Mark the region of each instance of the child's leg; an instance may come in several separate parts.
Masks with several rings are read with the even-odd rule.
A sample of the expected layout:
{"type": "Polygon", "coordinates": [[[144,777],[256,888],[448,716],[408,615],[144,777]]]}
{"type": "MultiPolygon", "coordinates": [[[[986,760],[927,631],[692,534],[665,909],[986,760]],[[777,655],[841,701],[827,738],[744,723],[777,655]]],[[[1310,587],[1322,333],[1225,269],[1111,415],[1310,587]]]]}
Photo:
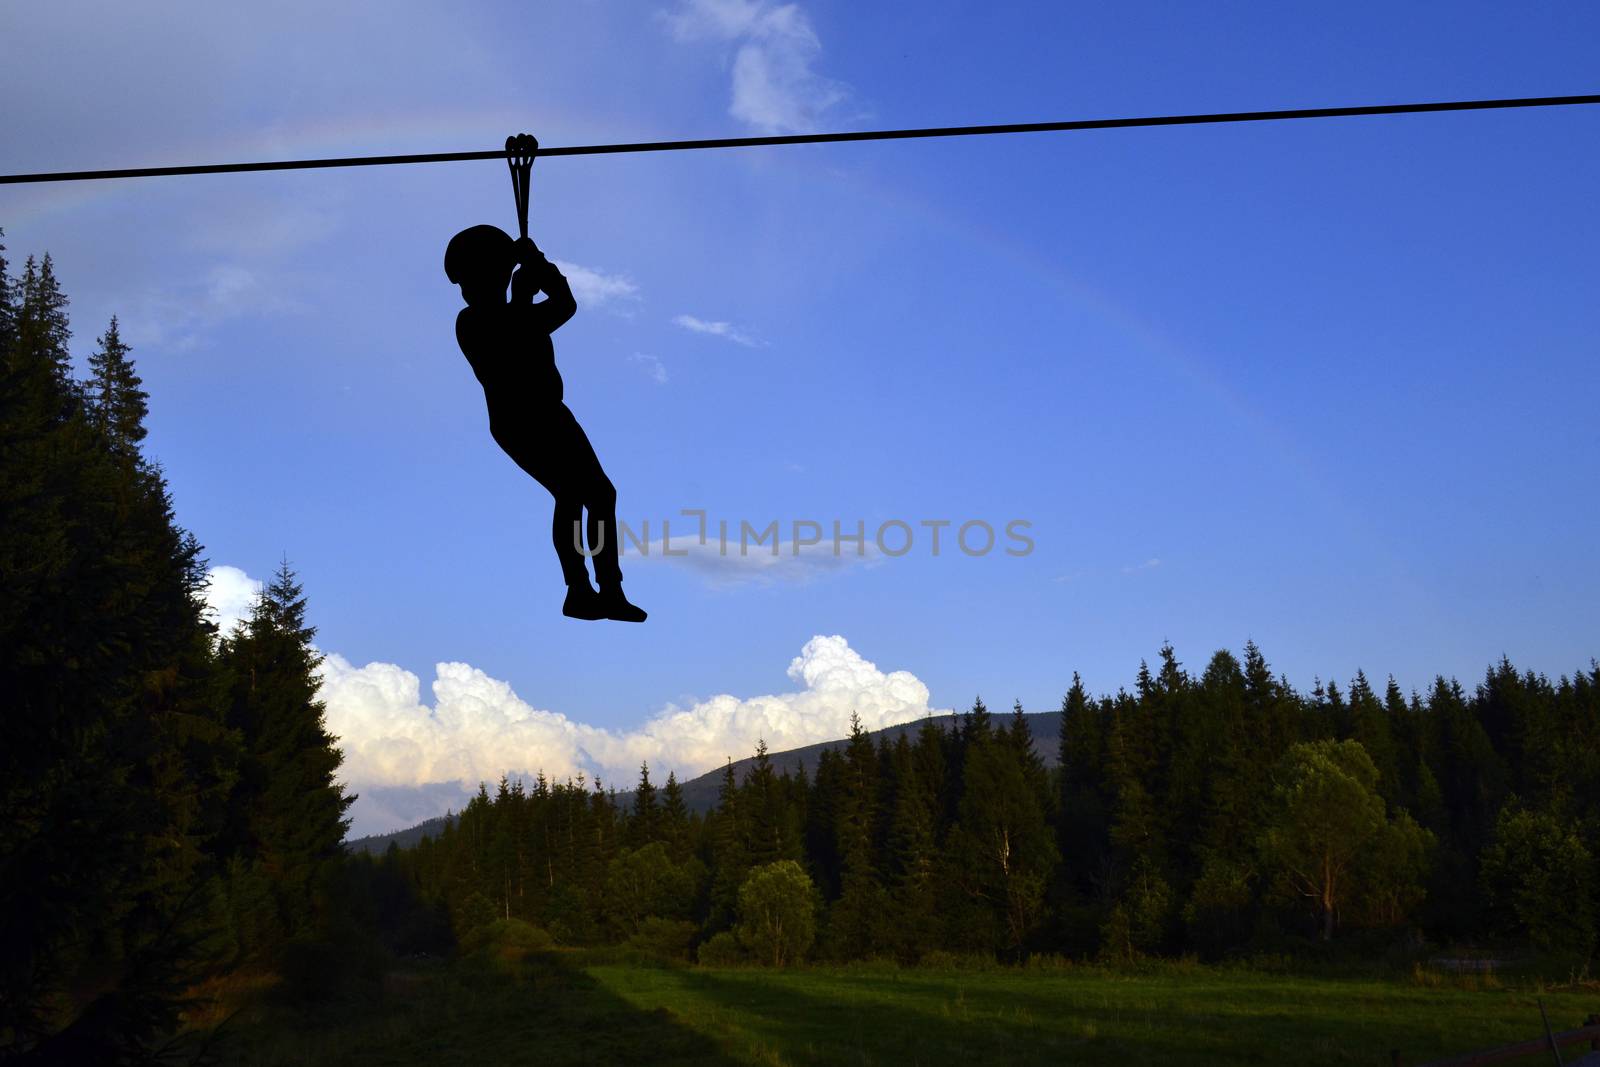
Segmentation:
{"type": "Polygon", "coordinates": [[[562,449],[564,475],[574,487],[588,511],[587,540],[600,593],[598,599],[606,618],[619,621],[642,622],[648,617],[643,610],[628,602],[621,589],[622,575],[619,562],[620,534],[616,517],[616,491],[600,464],[586,435],[569,413],[563,431],[566,438],[562,449]]]}
{"type": "Polygon", "coordinates": [[[620,586],[622,579],[619,560],[620,538],[616,516],[616,490],[597,462],[585,499],[587,511],[587,541],[592,558],[596,583],[603,589],[620,586]]]}
{"type": "Polygon", "coordinates": [[[534,436],[519,437],[497,432],[495,438],[507,455],[552,494],[554,505],[552,520],[552,540],[567,587],[591,592],[589,577],[580,543],[584,494],[574,490],[569,471],[557,467],[549,461],[555,450],[534,436]]]}
{"type": "MultiPolygon", "coordinates": [[[[621,573],[618,560],[620,540],[616,517],[616,490],[603,470],[590,441],[569,410],[563,404],[561,417],[548,423],[550,439],[546,449],[549,455],[559,457],[560,469],[549,476],[558,479],[565,492],[557,495],[558,501],[567,498],[581,503],[588,513],[585,529],[588,554],[593,560],[596,581],[602,588],[620,585],[621,573]]],[[[572,527],[567,524],[558,536],[566,539],[566,549],[573,549],[572,527]]],[[[559,520],[567,519],[563,512],[559,520]]]]}
{"type": "Polygon", "coordinates": [[[570,494],[556,496],[552,524],[552,538],[566,585],[570,588],[590,589],[588,571],[585,565],[585,556],[579,549],[578,539],[581,534],[582,506],[577,497],[570,494]]]}

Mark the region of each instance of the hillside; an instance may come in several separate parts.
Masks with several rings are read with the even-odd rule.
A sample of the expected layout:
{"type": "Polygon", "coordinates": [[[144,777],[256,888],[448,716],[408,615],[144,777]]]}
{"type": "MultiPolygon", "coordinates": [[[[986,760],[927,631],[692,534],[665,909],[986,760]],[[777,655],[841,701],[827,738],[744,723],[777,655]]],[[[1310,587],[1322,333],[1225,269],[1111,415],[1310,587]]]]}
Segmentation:
{"type": "MultiPolygon", "coordinates": [[[[1035,751],[1049,768],[1057,764],[1060,711],[1026,714],[1035,751]]],[[[769,753],[769,759],[776,773],[795,773],[803,762],[809,774],[814,769],[823,750],[842,748],[848,740],[841,738],[794,749],[769,753]]],[[[691,811],[703,813],[715,808],[725,768],[719,767],[681,784],[686,804],[691,811]]],[[[869,735],[876,744],[880,738],[886,738],[892,743],[903,733],[915,734],[922,724],[918,721],[873,731],[869,735]]],[[[742,782],[754,760],[751,756],[733,762],[736,779],[742,782]]],[[[956,716],[941,716],[933,720],[950,730],[956,716]]],[[[997,722],[1003,717],[996,712],[994,717],[997,722]]],[[[631,804],[632,791],[625,796],[631,804]]]]}
{"type": "Polygon", "coordinates": [[[366,836],[346,842],[347,849],[352,852],[364,852],[375,855],[380,855],[386,851],[391,843],[396,844],[402,849],[414,847],[425,836],[438,837],[451,816],[437,816],[411,827],[385,834],[366,836]]]}
{"type": "MultiPolygon", "coordinates": [[[[448,816],[438,816],[412,827],[386,834],[358,838],[347,843],[349,850],[380,854],[393,842],[404,848],[414,847],[424,835],[438,837],[448,816]]],[[[1047,767],[1054,767],[1057,761],[1060,712],[1045,712],[1026,715],[1035,750],[1047,767]]],[[[716,807],[724,768],[718,767],[681,784],[686,805],[692,812],[705,813],[716,807]]],[[[776,773],[795,773],[802,764],[810,771],[814,769],[822,751],[845,746],[847,739],[834,740],[768,754],[776,773]]],[[[884,728],[870,733],[875,745],[881,737],[893,742],[903,733],[915,733],[921,726],[920,721],[884,728]]],[[[732,762],[736,777],[741,782],[755,760],[750,756],[732,762]]],[[[631,807],[633,794],[631,790],[617,793],[618,804],[631,807]]],[[[956,716],[939,716],[933,720],[949,730],[956,716]]]]}

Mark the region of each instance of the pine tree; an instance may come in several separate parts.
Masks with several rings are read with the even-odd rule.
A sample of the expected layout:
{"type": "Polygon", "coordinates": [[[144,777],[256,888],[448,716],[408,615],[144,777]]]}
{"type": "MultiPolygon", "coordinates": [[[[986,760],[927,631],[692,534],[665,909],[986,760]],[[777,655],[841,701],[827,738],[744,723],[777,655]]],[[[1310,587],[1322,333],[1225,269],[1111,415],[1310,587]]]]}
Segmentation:
{"type": "Polygon", "coordinates": [[[1001,934],[997,946],[1016,954],[1022,953],[1042,918],[1045,891],[1059,857],[1047,821],[1041,784],[1031,779],[1028,764],[1012,732],[979,740],[968,752],[960,820],[951,835],[957,877],[968,896],[983,903],[1001,934]]]}
{"type": "Polygon", "coordinates": [[[659,814],[656,795],[656,788],[650,781],[647,762],[642,762],[640,770],[640,780],[635,792],[633,816],[629,828],[630,840],[636,848],[659,840],[659,814]]]}
{"type": "Polygon", "coordinates": [[[668,779],[662,791],[661,820],[663,838],[667,843],[675,859],[682,859],[687,850],[689,828],[689,814],[681,787],[676,778],[675,772],[669,771],[668,779]]]}
{"type": "Polygon", "coordinates": [[[805,807],[805,851],[810,863],[812,876],[825,901],[835,901],[839,895],[842,870],[842,862],[838,838],[839,806],[845,772],[843,761],[839,754],[831,748],[825,748],[819,753],[816,772],[805,807]]]}
{"type": "MultiPolygon", "coordinates": [[[[106,526],[106,515],[89,514],[99,506],[88,480],[101,476],[88,439],[73,422],[77,396],[68,376],[66,298],[56,285],[48,256],[41,266],[30,256],[13,294],[8,286],[5,316],[8,344],[0,353],[0,512],[7,519],[0,529],[0,579],[5,583],[0,603],[0,633],[17,641],[16,654],[56,630],[64,641],[73,623],[67,616],[70,590],[60,587],[73,564],[72,509],[80,512],[93,532],[106,526]]],[[[27,752],[26,738],[17,737],[9,747],[14,751],[27,752]]],[[[39,669],[46,670],[51,653],[41,649],[39,669]]],[[[34,717],[18,715],[22,725],[34,717]]]]}
{"type": "Polygon", "coordinates": [[[1351,738],[1359,742],[1372,760],[1379,773],[1377,788],[1380,795],[1392,806],[1400,797],[1399,755],[1393,736],[1389,714],[1379,701],[1363,671],[1358,671],[1350,686],[1348,705],[1351,738]]]}
{"type": "Polygon", "coordinates": [[[516,895],[517,845],[513,820],[511,783],[508,777],[502,773],[492,804],[487,855],[483,881],[487,888],[497,918],[507,919],[511,917],[512,902],[516,895]]]}
{"type": "Polygon", "coordinates": [[[976,697],[971,708],[961,716],[960,731],[963,741],[968,745],[974,745],[990,736],[992,716],[981,697],[976,697]]]}
{"type": "Polygon", "coordinates": [[[1106,745],[1104,718],[1098,706],[1092,704],[1077,672],[1061,704],[1058,764],[1058,850],[1071,889],[1080,899],[1090,897],[1109,857],[1109,841],[1106,834],[1109,800],[1105,778],[1106,745]]]}
{"type": "Polygon", "coordinates": [[[849,736],[845,747],[843,787],[837,815],[837,836],[842,868],[840,897],[830,912],[828,939],[831,953],[840,958],[872,955],[883,946],[881,921],[886,900],[875,855],[873,836],[876,823],[879,786],[879,759],[872,741],[856,713],[852,712],[849,736]]]}
{"type": "MultiPolygon", "coordinates": [[[[240,781],[231,802],[231,830],[234,853],[271,884],[283,935],[293,936],[314,930],[321,877],[339,855],[348,823],[344,813],[354,799],[335,778],[343,756],[326,730],[323,705],[316,697],[320,657],[311,644],[316,630],[306,622],[306,600],[286,560],[257,600],[245,625],[222,645],[221,660],[230,673],[229,724],[241,734],[244,751],[240,781]]],[[[483,828],[473,826],[475,871],[479,870],[487,843],[483,828]]],[[[469,832],[464,812],[463,833],[469,832]]]]}
{"type": "Polygon", "coordinates": [[[89,358],[91,376],[88,393],[92,424],[106,439],[115,453],[130,457],[136,454],[140,443],[146,435],[144,421],[148,412],[148,397],[129,357],[130,348],[121,340],[117,318],[113,316],[106,331],[97,341],[97,348],[89,358]]]}
{"type": "Polygon", "coordinates": [[[889,833],[887,865],[895,920],[889,938],[898,956],[912,961],[937,942],[936,877],[938,856],[936,832],[940,806],[937,788],[926,779],[919,764],[918,753],[907,733],[900,733],[893,750],[897,784],[889,833]]]}
{"type": "MultiPolygon", "coordinates": [[[[1121,870],[1131,870],[1135,858],[1146,857],[1159,869],[1165,867],[1166,847],[1155,792],[1159,786],[1158,767],[1153,757],[1151,711],[1148,704],[1152,697],[1135,698],[1124,691],[1114,701],[1107,730],[1106,769],[1113,803],[1109,827],[1109,835],[1121,870]]],[[[1153,693],[1153,689],[1142,687],[1146,693],[1153,693]]]]}
{"type": "Polygon", "coordinates": [[[39,1045],[41,1056],[95,1058],[130,1055],[175,1018],[181,986],[192,979],[213,815],[231,774],[231,742],[214,714],[209,636],[199,605],[203,568],[195,539],[177,526],[164,482],[137,454],[115,455],[88,422],[83,389],[69,374],[67,303],[48,256],[27,262],[20,285],[0,276],[0,511],[0,688],[8,702],[6,745],[0,750],[0,935],[7,957],[0,969],[0,1031],[39,1045]]]}
{"type": "Polygon", "coordinates": [[[1036,794],[1042,810],[1048,811],[1050,803],[1049,790],[1049,778],[1043,761],[1035,749],[1031,728],[1020,701],[1015,701],[1010,722],[1004,734],[1005,743],[1013,750],[1023,770],[1025,777],[1036,794]]]}
{"type": "Polygon", "coordinates": [[[762,866],[784,857],[782,799],[764,739],[758,739],[753,761],[747,773],[743,786],[744,810],[748,812],[748,830],[746,836],[749,862],[752,867],[762,866]]]}
{"type": "Polygon", "coordinates": [[[712,844],[711,913],[707,930],[716,931],[730,928],[736,918],[738,891],[750,867],[746,827],[747,816],[742,809],[741,798],[731,759],[726,762],[720,786],[718,803],[712,822],[712,844]]]}
{"type": "Polygon", "coordinates": [[[26,260],[9,315],[10,345],[7,350],[9,379],[7,394],[24,395],[26,402],[45,405],[52,422],[59,422],[78,410],[82,391],[70,374],[68,298],[61,290],[55,276],[51,257],[47,254],[39,261],[30,255],[26,260]]]}
{"type": "Polygon", "coordinates": [[[12,287],[8,271],[8,263],[5,257],[4,229],[0,227],[0,361],[4,360],[10,348],[15,326],[15,311],[12,294],[12,287]]]}

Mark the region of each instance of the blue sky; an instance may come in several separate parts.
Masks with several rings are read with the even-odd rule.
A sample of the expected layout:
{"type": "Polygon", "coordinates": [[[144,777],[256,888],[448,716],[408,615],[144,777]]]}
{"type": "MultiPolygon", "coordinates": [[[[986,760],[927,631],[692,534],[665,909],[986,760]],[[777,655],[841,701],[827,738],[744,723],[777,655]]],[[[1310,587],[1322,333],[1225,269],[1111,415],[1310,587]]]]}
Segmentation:
{"type": "MultiPolygon", "coordinates": [[[[624,559],[630,595],[653,615],[642,628],[565,621],[544,495],[489,440],[481,392],[452,340],[459,297],[440,269],[448,236],[474,222],[516,225],[505,167],[495,162],[0,189],[9,257],[50,250],[72,301],[79,354],[117,312],[153,397],[149,446],[213,563],[260,579],[287,553],[306,584],[329,669],[330,722],[346,739],[360,831],[406,823],[499,770],[624,773],[641,758],[695,774],[765,737],[778,748],[835,735],[853,707],[877,724],[971,702],[1053,708],[1077,669],[1094,690],[1115,690],[1167,639],[1191,667],[1252,637],[1294,683],[1392,673],[1409,689],[1441,672],[1472,681],[1499,655],[1552,675],[1585,666],[1600,648],[1597,461],[1600,109],[1569,109],[541,161],[532,172],[532,235],[579,280],[580,315],[555,337],[569,400],[619,489],[622,520],[689,531],[686,507],[732,522],[910,523],[917,536],[905,557],[835,560],[827,550],[771,561],[624,559]],[[924,520],[1031,522],[1029,556],[931,551],[924,520]]],[[[593,2],[555,5],[162,5],[159,10],[14,5],[0,16],[5,171],[491,147],[525,129],[548,144],[1592,92],[1600,12],[1593,4],[1089,5],[593,2]]]]}

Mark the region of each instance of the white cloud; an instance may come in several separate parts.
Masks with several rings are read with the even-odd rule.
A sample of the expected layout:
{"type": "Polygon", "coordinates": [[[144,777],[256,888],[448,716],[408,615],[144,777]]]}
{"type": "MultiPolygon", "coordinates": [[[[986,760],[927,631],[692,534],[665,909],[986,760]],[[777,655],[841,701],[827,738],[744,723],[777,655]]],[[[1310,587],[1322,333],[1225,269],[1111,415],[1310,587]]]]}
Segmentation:
{"type": "Polygon", "coordinates": [[[786,672],[797,688],[789,692],[744,698],[723,693],[684,707],[669,705],[634,731],[613,731],[576,722],[559,713],[532,707],[506,684],[463,662],[437,663],[429,704],[422,701],[419,677],[394,664],[375,662],[358,667],[336,654],[325,655],[319,697],[326,703],[328,727],[346,754],[341,776],[353,788],[427,787],[449,782],[475,788],[477,781],[540,771],[561,779],[581,772],[628,781],[645,759],[664,776],[671,769],[688,778],[750,753],[759,739],[780,750],[836,738],[846,733],[853,710],[868,730],[915,720],[932,713],[927,686],[907,671],[884,672],[850,648],[843,636],[815,636],[805,644],[786,672]]]}
{"type": "Polygon", "coordinates": [[[644,759],[663,777],[670,769],[687,779],[751,752],[759,738],[778,751],[835,738],[847,733],[852,710],[868,730],[944,713],[930,707],[927,686],[907,671],[884,672],[854,651],[842,636],[816,636],[809,640],[787,668],[796,687],[788,692],[743,698],[724,693],[687,706],[669,705],[635,730],[614,731],[588,725],[528,704],[506,684],[465,663],[437,663],[429,704],[422,701],[419,677],[396,665],[378,662],[357,667],[335,653],[325,656],[319,697],[326,703],[328,727],[346,754],[340,777],[357,793],[372,792],[371,801],[356,801],[354,835],[381,832],[413,823],[423,813],[408,791],[428,790],[436,806],[452,784],[461,797],[504,773],[528,775],[541,770],[558,779],[583,773],[628,784],[644,759]]]}
{"type": "Polygon", "coordinates": [[[636,353],[630,357],[630,362],[638,363],[656,384],[665,385],[669,379],[668,372],[660,359],[652,355],[641,353],[636,353]]]}
{"type": "Polygon", "coordinates": [[[1162,565],[1162,559],[1152,557],[1139,564],[1124,566],[1121,571],[1125,574],[1131,574],[1143,571],[1156,569],[1162,565]]]}
{"type": "MultiPolygon", "coordinates": [[[[854,712],[868,731],[949,712],[931,707],[928,687],[908,671],[883,671],[852,649],[842,635],[812,636],[788,665],[789,691],[748,697],[720,694],[685,705],[670,703],[633,730],[613,730],[578,722],[556,711],[535,708],[507,684],[463,662],[439,662],[425,702],[418,676],[393,663],[373,662],[359,667],[336,653],[324,651],[318,698],[326,704],[326,724],[345,755],[339,778],[361,797],[351,809],[354,837],[406,827],[461,803],[481,782],[542,771],[558,780],[583,774],[628,784],[646,759],[661,780],[672,770],[684,780],[751,753],[759,739],[778,751],[838,738],[846,734],[854,712]]],[[[238,612],[261,587],[237,567],[212,568],[207,600],[219,613],[238,612]]]]}
{"type": "Polygon", "coordinates": [[[250,610],[263,586],[261,582],[251,578],[241,569],[229,565],[210,568],[204,596],[208,617],[217,624],[220,636],[229,634],[237,624],[249,616],[250,610]]]}
{"type": "MultiPolygon", "coordinates": [[[[675,533],[671,542],[672,556],[665,556],[659,535],[650,545],[650,556],[639,555],[631,542],[625,542],[624,562],[683,565],[697,571],[712,587],[767,586],[781,583],[802,584],[855,567],[874,567],[886,558],[875,545],[872,528],[865,528],[865,543],[858,548],[854,540],[841,539],[836,552],[831,530],[822,532],[819,543],[779,541],[774,552],[773,537],[755,544],[756,533],[750,534],[742,551],[737,524],[730,524],[725,547],[717,528],[708,529],[705,543],[700,543],[691,530],[687,538],[675,533]]],[[[841,533],[853,539],[855,530],[846,526],[841,533]]]]}
{"type": "Polygon", "coordinates": [[[639,295],[637,286],[625,275],[610,273],[557,259],[552,261],[567,279],[580,307],[600,308],[609,305],[615,310],[618,305],[637,300],[639,295]]]}
{"type": "Polygon", "coordinates": [[[681,41],[712,40],[736,46],[732,67],[730,115],[766,133],[814,132],[822,115],[849,95],[846,87],[812,70],[822,48],[808,17],[797,3],[776,4],[766,0],[686,0],[667,18],[674,35],[681,41]]]}
{"type": "Polygon", "coordinates": [[[674,324],[684,329],[721,338],[750,347],[758,347],[763,343],[726,321],[710,321],[686,314],[680,314],[672,320],[674,324]]]}

